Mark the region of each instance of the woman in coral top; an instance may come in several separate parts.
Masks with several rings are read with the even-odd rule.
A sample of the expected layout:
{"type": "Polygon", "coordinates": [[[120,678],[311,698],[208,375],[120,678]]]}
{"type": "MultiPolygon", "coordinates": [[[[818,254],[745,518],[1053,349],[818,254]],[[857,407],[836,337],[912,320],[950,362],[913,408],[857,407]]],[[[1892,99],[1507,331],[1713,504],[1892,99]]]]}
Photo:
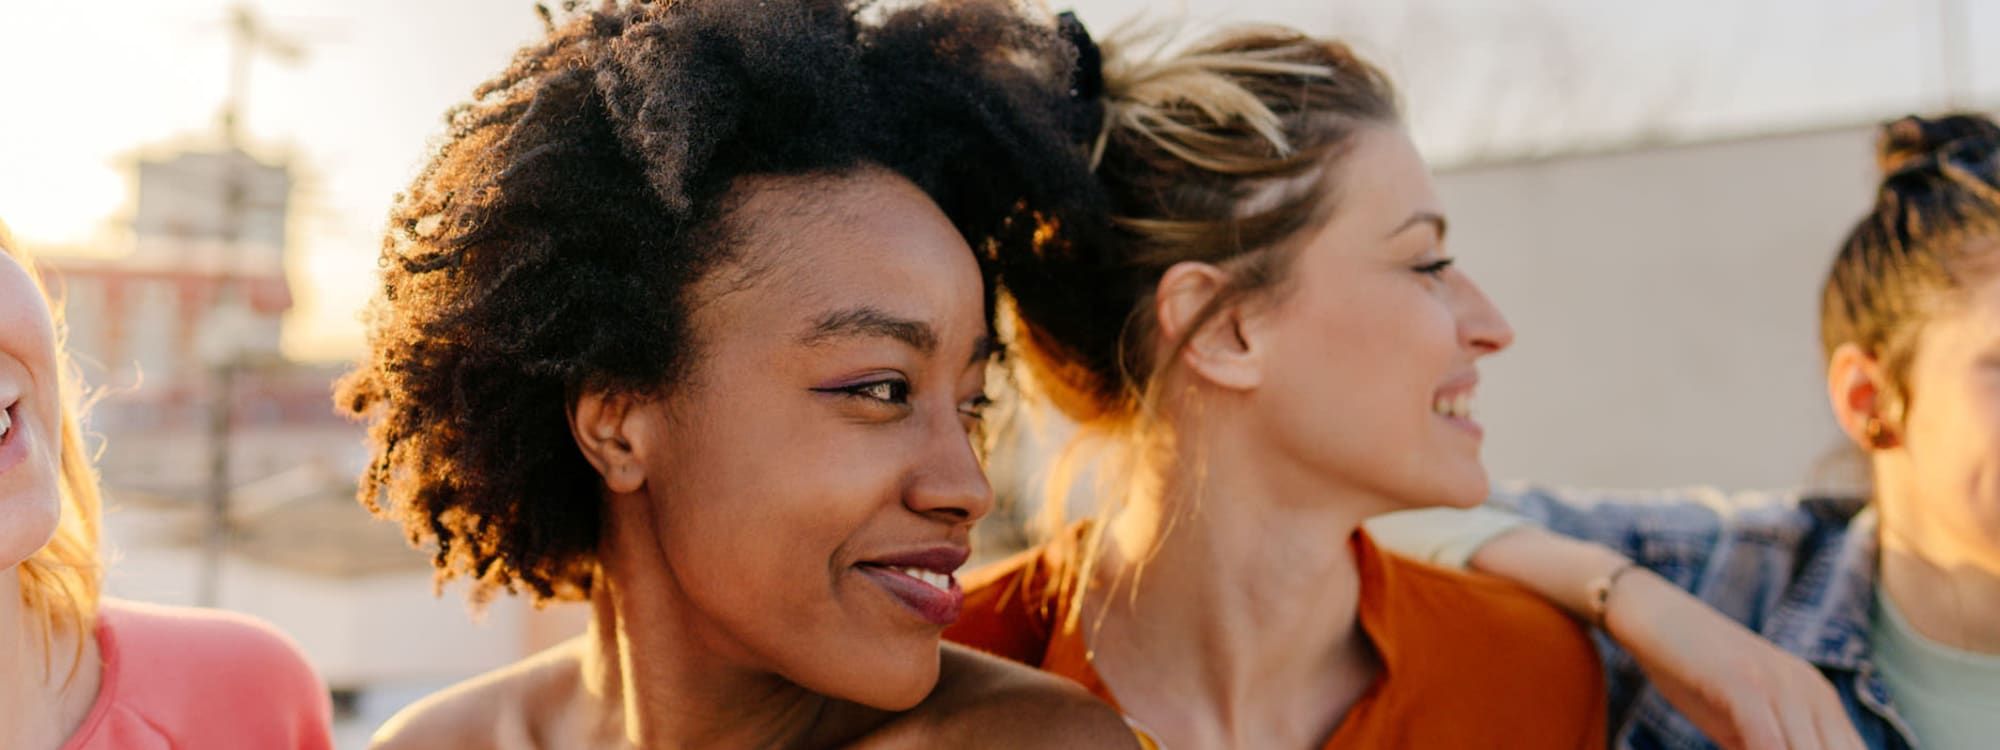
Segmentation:
{"type": "MultiPolygon", "coordinates": [[[[1082,425],[1065,465],[1087,454],[1100,458],[1099,517],[968,578],[964,616],[946,637],[1071,677],[1118,707],[1134,726],[1165,748],[1596,748],[1605,745],[1604,678],[1584,625],[1516,585],[1439,569],[1382,552],[1360,526],[1365,518],[1403,508],[1477,505],[1489,490],[1471,405],[1481,359],[1508,347],[1514,332],[1444,248],[1448,222],[1425,165],[1401,125],[1388,79],[1341,44],[1270,28],[1227,32],[1164,59],[1127,58],[1107,44],[1099,78],[1092,78],[1088,41],[1078,95],[1102,103],[1102,135],[1090,146],[1110,219],[1079,206],[1044,218],[1037,252],[999,255],[1023,384],[1082,425]]],[[[1068,489],[1059,465],[1052,496],[1068,489]]]]}
{"type": "Polygon", "coordinates": [[[97,558],[99,503],[96,478],[78,428],[75,383],[59,344],[57,316],[39,284],[31,262],[0,225],[0,410],[0,564],[7,566],[0,578],[0,746],[12,750],[147,750],[171,748],[330,748],[328,696],[317,676],[290,641],[260,622],[224,613],[141,605],[100,598],[100,566],[97,558]]]}

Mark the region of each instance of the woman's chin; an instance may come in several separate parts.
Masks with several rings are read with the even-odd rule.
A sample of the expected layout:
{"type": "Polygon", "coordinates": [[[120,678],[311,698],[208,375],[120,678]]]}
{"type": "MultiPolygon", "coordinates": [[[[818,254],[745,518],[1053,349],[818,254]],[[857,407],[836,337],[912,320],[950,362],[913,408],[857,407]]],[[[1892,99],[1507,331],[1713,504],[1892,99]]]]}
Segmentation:
{"type": "Polygon", "coordinates": [[[1445,477],[1426,497],[1430,502],[1419,504],[1423,507],[1438,507],[1466,509],[1482,505],[1489,497],[1491,486],[1483,467],[1475,467],[1470,470],[1455,472],[1454,476],[1445,477]]]}
{"type": "Polygon", "coordinates": [[[825,693],[831,697],[889,712],[907,711],[917,706],[930,696],[939,683],[939,666],[934,648],[932,657],[923,667],[907,662],[892,664],[885,662],[880,670],[850,685],[852,689],[825,693]]]}
{"type": "Polygon", "coordinates": [[[50,497],[39,496],[53,493],[22,493],[30,496],[17,498],[9,498],[0,493],[0,570],[9,571],[36,554],[52,540],[60,522],[60,502],[50,497]]]}

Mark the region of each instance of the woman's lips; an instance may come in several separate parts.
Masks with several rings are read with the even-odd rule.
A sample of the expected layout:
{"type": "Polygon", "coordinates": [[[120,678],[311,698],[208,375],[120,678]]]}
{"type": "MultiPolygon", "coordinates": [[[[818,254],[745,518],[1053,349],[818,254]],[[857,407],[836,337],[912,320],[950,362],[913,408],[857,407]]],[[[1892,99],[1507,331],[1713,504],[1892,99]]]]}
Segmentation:
{"type": "Polygon", "coordinates": [[[0,420],[7,422],[7,429],[0,436],[0,475],[10,472],[24,461],[28,454],[28,424],[19,416],[18,405],[6,407],[1,413],[0,420]]]}
{"type": "Polygon", "coordinates": [[[948,544],[884,555],[859,563],[855,567],[902,604],[927,622],[941,627],[949,625],[957,620],[963,605],[964,593],[952,574],[966,563],[970,553],[966,547],[948,544]]]}
{"type": "Polygon", "coordinates": [[[907,608],[929,623],[941,627],[950,625],[958,619],[963,605],[964,593],[953,576],[920,569],[901,568],[870,564],[862,564],[855,567],[907,608]],[[941,576],[945,585],[941,587],[936,583],[941,576]]]}

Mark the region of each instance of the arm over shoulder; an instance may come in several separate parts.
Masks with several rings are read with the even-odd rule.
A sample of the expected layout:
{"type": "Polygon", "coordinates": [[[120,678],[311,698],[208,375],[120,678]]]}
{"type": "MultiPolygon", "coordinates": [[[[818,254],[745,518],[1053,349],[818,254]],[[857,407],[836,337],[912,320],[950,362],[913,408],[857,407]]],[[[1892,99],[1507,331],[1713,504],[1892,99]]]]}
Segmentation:
{"type": "Polygon", "coordinates": [[[1488,506],[1516,514],[1566,537],[1599,544],[1651,570],[1686,590],[1696,588],[1729,519],[1758,496],[1736,497],[1712,488],[1698,487],[1646,491],[1557,488],[1523,484],[1508,484],[1496,487],[1488,506]]]}

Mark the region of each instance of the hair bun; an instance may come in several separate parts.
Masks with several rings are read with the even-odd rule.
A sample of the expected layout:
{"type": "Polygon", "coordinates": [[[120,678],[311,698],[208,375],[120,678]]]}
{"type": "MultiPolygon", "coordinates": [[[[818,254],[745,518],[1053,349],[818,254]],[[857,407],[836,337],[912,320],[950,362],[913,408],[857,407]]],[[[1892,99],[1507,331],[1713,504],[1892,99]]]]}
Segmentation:
{"type": "Polygon", "coordinates": [[[1984,116],[1968,114],[1954,114],[1936,118],[1908,116],[1884,125],[1878,138],[1877,155],[1878,167],[1884,177],[1921,165],[1947,149],[1957,147],[1962,141],[1977,140],[1988,151],[2000,148],[2000,127],[1984,116]]]}

